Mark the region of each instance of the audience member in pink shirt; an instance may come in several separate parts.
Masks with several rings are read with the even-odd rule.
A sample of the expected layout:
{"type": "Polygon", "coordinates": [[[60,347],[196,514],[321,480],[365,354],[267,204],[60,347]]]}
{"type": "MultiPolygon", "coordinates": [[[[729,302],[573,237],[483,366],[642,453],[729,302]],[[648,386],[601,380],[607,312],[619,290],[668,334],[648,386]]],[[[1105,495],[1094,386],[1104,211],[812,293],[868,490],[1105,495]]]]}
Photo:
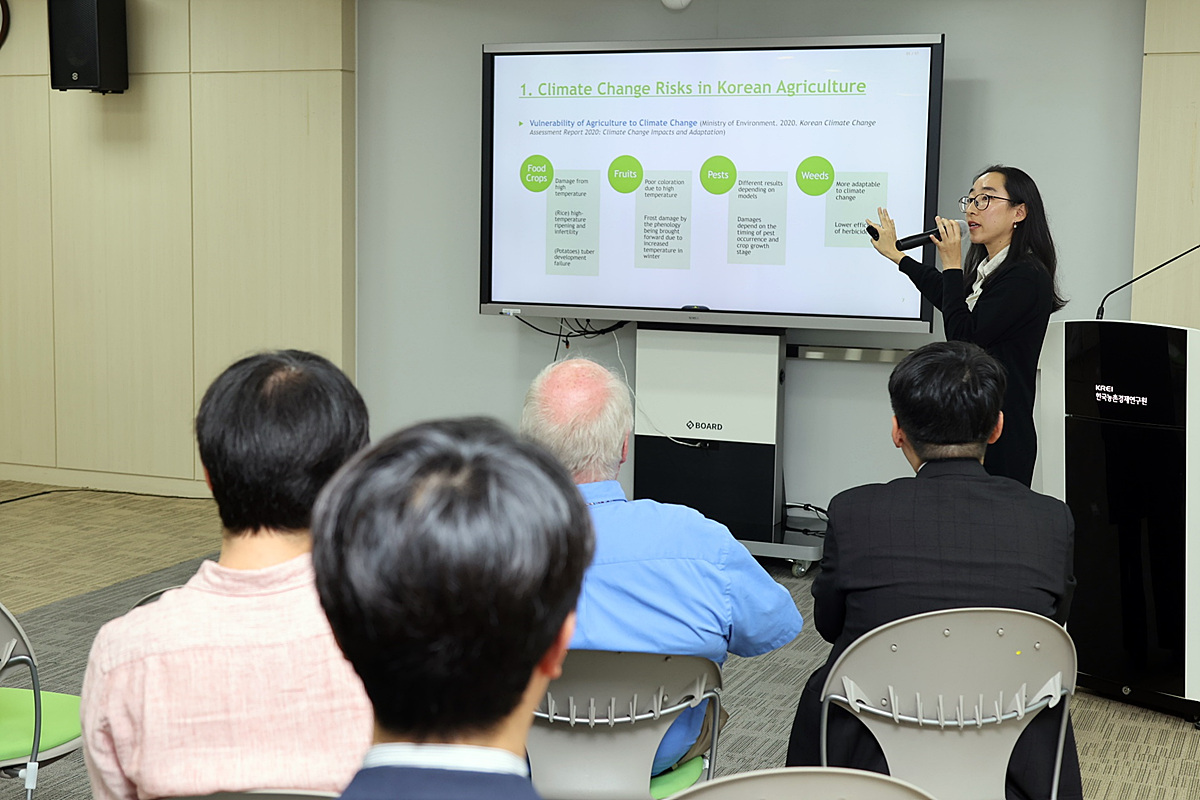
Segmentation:
{"type": "Polygon", "coordinates": [[[103,626],[93,645],[84,682],[82,712],[85,757],[95,800],[158,798],[272,787],[340,791],[353,776],[372,740],[372,711],[360,681],[339,650],[318,601],[311,559],[310,518],[317,494],[334,472],[368,441],[368,419],[364,401],[345,375],[326,359],[298,350],[249,356],[230,367],[207,389],[195,423],[201,459],[225,529],[218,562],[206,562],[184,587],[103,626]]]}

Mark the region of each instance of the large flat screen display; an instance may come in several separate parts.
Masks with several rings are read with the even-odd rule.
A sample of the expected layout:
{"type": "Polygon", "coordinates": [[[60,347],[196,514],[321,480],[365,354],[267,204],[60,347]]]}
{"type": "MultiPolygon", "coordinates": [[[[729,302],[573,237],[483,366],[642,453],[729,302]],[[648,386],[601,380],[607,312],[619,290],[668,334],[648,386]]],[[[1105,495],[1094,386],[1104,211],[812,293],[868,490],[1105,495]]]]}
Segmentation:
{"type": "Polygon", "coordinates": [[[933,314],[909,280],[871,248],[864,220],[886,205],[903,234],[924,230],[935,212],[943,55],[942,35],[797,40],[528,45],[488,45],[484,47],[481,312],[709,324],[928,332],[933,314]]]}

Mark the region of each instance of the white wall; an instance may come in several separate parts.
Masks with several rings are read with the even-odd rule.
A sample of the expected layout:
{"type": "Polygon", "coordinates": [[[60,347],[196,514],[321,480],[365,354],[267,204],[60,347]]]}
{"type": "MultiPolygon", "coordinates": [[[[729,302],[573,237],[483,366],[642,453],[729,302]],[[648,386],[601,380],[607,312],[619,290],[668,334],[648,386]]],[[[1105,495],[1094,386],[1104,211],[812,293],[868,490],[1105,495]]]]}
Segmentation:
{"type": "MultiPolygon", "coordinates": [[[[508,318],[478,316],[481,44],[505,42],[744,38],[901,33],[946,33],[946,58],[939,206],[949,213],[979,167],[997,161],[1021,166],[1039,181],[1059,248],[1062,289],[1072,302],[1059,318],[1091,317],[1103,293],[1131,276],[1145,2],[1126,0],[955,0],[696,0],[684,13],[666,11],[658,0],[359,0],[358,26],[358,380],[373,415],[375,436],[423,418],[484,413],[515,424],[525,387],[536,371],[553,357],[556,343],[508,318]]],[[[845,486],[903,475],[908,466],[890,444],[885,363],[789,361],[787,383],[785,460],[789,500],[823,503],[845,486]]],[[[792,342],[914,346],[928,340],[920,337],[867,338],[792,331],[792,342]]],[[[615,366],[613,337],[581,348],[615,366]]],[[[1107,318],[1129,318],[1129,297],[1125,293],[1109,303],[1107,318]]],[[[633,333],[619,333],[621,349],[632,376],[633,333]]]]}

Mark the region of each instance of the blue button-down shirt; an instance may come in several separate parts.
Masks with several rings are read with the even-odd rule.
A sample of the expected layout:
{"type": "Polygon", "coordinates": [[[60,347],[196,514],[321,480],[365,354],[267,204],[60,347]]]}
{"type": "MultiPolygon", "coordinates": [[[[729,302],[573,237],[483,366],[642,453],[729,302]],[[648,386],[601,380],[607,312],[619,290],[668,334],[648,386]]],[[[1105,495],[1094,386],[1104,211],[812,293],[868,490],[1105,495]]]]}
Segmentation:
{"type": "MultiPolygon", "coordinates": [[[[722,665],[729,653],[755,657],[792,641],[801,630],[802,620],[790,593],[770,576],[724,526],[687,507],[646,500],[627,501],[618,481],[603,481],[578,486],[590,510],[596,534],[595,557],[584,578],[571,648],[703,656],[722,665]]],[[[706,704],[685,710],[667,732],[654,759],[654,775],[674,765],[698,738],[706,704]]]]}

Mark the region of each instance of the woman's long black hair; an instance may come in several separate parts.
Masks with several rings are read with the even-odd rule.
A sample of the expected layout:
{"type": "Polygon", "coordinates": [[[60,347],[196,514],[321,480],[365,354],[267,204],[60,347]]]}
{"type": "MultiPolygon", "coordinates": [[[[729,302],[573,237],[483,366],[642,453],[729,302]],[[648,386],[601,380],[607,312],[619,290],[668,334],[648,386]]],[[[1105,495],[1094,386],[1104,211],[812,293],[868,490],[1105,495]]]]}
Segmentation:
{"type": "MultiPolygon", "coordinates": [[[[988,173],[998,173],[1004,175],[1006,192],[1013,205],[1025,204],[1027,217],[1014,228],[1009,251],[1014,264],[1017,256],[1029,254],[1048,272],[1052,280],[1053,298],[1052,313],[1060,310],[1067,302],[1059,292],[1056,275],[1057,263],[1056,250],[1049,227],[1041,195],[1033,179],[1021,169],[1003,165],[991,165],[982,170],[975,176],[974,180],[988,173]]],[[[979,244],[971,244],[966,255],[965,263],[964,285],[969,288],[975,284],[979,264],[987,258],[986,246],[979,244]]]]}

